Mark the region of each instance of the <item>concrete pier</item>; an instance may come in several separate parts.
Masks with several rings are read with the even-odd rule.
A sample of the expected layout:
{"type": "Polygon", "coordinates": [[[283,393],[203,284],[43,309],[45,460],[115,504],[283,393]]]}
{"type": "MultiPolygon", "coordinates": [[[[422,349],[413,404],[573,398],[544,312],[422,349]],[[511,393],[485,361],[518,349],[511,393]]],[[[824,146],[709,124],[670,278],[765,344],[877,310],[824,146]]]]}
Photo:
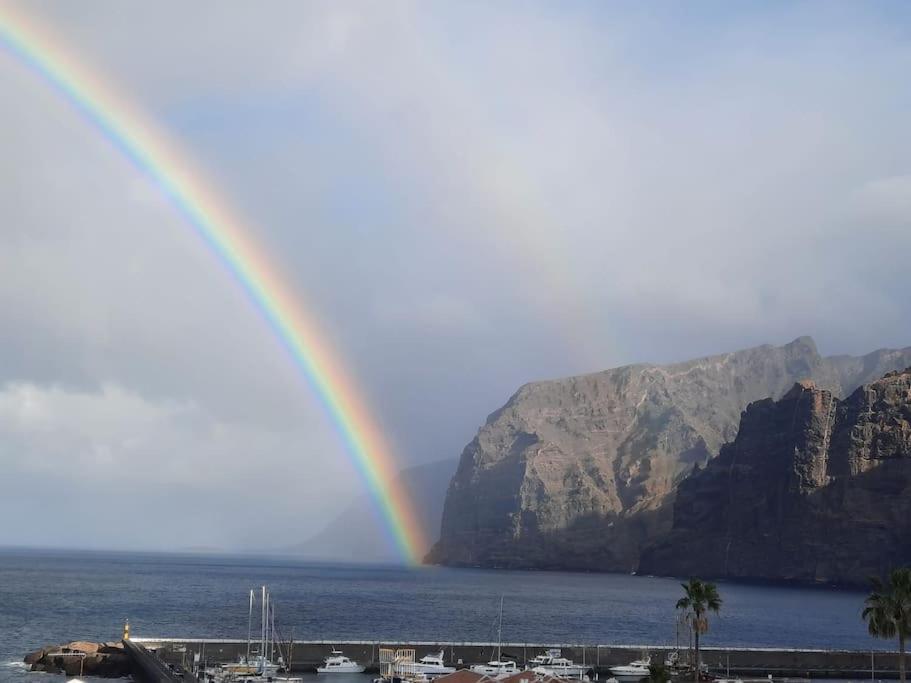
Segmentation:
{"type": "MultiPolygon", "coordinates": [[[[871,680],[897,678],[898,658],[895,652],[766,648],[736,648],[702,647],[702,661],[716,675],[787,678],[822,678],[871,680]]],[[[496,643],[459,643],[374,641],[284,641],[281,649],[294,672],[314,671],[335,645],[349,657],[367,665],[370,673],[378,670],[378,652],[381,647],[415,649],[417,658],[443,650],[446,662],[460,667],[491,660],[496,656],[496,643]]],[[[656,660],[663,659],[674,647],[654,645],[594,645],[535,643],[502,643],[503,658],[515,659],[520,666],[548,648],[560,648],[564,656],[589,665],[601,679],[609,676],[609,667],[628,663],[646,651],[656,660]]],[[[169,663],[189,665],[197,652],[202,660],[211,664],[235,661],[246,652],[247,640],[160,638],[134,638],[133,640],[159,652],[159,657],[169,663]]],[[[686,650],[681,647],[681,657],[686,658],[686,650]]]]}
{"type": "Polygon", "coordinates": [[[161,659],[150,652],[143,644],[124,639],[123,641],[124,649],[130,658],[133,670],[133,677],[141,683],[188,683],[197,680],[179,666],[170,667],[161,659]]]}

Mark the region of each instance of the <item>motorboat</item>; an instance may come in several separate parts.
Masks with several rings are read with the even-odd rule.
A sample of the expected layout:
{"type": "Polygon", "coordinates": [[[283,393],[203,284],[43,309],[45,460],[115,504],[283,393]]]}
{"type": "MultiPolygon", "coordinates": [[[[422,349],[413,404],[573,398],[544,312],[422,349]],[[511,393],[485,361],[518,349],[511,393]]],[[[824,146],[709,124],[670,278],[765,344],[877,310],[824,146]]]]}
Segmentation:
{"type": "Polygon", "coordinates": [[[411,665],[411,669],[415,674],[427,677],[433,677],[447,674],[455,672],[455,667],[447,666],[444,663],[444,653],[441,649],[438,654],[429,654],[423,657],[419,660],[411,665]]]}
{"type": "Polygon", "coordinates": [[[366,667],[351,659],[346,656],[340,651],[333,648],[329,657],[324,660],[324,665],[317,668],[317,672],[322,674],[331,673],[363,673],[366,667]]]}
{"type": "Polygon", "coordinates": [[[568,659],[562,656],[561,650],[557,649],[548,649],[545,654],[538,655],[528,662],[528,668],[532,670],[535,674],[565,678],[575,678],[583,676],[591,667],[575,663],[568,659]]]}
{"type": "Polygon", "coordinates": [[[650,675],[649,668],[651,664],[651,658],[647,656],[633,661],[629,664],[612,667],[610,669],[611,674],[620,681],[637,681],[650,675]]]}
{"type": "Polygon", "coordinates": [[[469,668],[472,672],[495,678],[502,678],[521,672],[515,661],[498,659],[482,664],[473,665],[469,668]]]}

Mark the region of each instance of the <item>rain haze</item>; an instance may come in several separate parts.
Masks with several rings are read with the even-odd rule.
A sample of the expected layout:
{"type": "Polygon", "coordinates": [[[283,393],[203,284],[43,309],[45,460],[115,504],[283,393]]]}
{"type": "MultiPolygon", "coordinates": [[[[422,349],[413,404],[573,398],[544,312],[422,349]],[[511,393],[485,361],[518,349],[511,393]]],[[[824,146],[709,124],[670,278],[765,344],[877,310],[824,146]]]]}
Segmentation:
{"type": "MultiPolygon", "coordinates": [[[[826,355],[911,345],[908,256],[911,251],[911,6],[904,3],[394,3],[34,2],[10,4],[165,130],[242,217],[301,307],[314,316],[389,441],[400,467],[455,458],[483,421],[523,383],[638,362],[668,362],[811,335],[826,355]]],[[[247,294],[151,179],[13,51],[0,48],[0,321],[0,464],[2,471],[0,545],[248,549],[291,545],[317,533],[365,489],[317,395],[247,294]]]]}

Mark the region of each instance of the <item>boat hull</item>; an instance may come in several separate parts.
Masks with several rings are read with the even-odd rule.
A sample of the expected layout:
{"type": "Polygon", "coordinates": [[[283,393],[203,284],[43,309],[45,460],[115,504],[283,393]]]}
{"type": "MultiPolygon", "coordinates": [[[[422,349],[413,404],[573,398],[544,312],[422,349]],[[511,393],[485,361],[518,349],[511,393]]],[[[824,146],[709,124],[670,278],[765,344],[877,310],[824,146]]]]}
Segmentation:
{"type": "Polygon", "coordinates": [[[325,666],[317,668],[317,672],[321,674],[344,673],[362,673],[366,670],[366,666],[353,664],[351,665],[334,666],[330,668],[325,666]]]}
{"type": "Polygon", "coordinates": [[[577,678],[589,671],[591,667],[586,667],[581,665],[577,665],[564,667],[553,667],[544,665],[533,668],[532,671],[537,674],[551,676],[561,678],[577,678]]]}
{"type": "Polygon", "coordinates": [[[519,672],[518,667],[511,667],[507,668],[485,665],[476,665],[469,668],[472,672],[499,679],[507,677],[519,672]]]}

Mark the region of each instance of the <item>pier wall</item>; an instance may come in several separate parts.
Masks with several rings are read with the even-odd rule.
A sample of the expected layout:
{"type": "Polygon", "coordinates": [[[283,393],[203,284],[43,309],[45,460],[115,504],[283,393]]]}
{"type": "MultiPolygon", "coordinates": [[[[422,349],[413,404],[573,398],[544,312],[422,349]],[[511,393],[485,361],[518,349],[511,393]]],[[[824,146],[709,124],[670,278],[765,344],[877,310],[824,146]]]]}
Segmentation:
{"type": "MultiPolygon", "coordinates": [[[[736,648],[702,647],[702,660],[714,674],[755,677],[796,678],[874,679],[897,678],[898,660],[896,653],[880,651],[806,650],[771,648],[736,648]]],[[[295,641],[290,645],[286,640],[281,648],[284,657],[295,672],[314,671],[335,645],[351,658],[367,665],[370,672],[378,671],[379,648],[415,648],[417,658],[443,650],[446,662],[460,668],[494,659],[497,647],[495,643],[459,643],[367,641],[295,641]]],[[[647,650],[655,660],[662,659],[675,647],[644,645],[630,646],[505,643],[501,645],[504,658],[515,659],[520,666],[547,648],[560,648],[567,658],[590,665],[599,678],[609,677],[608,667],[628,663],[647,650]]],[[[200,654],[200,659],[211,664],[235,661],[246,652],[246,640],[157,638],[134,638],[148,648],[158,650],[159,657],[170,663],[190,665],[196,652],[200,654]]],[[[681,646],[681,657],[686,658],[686,649],[681,646]]]]}

